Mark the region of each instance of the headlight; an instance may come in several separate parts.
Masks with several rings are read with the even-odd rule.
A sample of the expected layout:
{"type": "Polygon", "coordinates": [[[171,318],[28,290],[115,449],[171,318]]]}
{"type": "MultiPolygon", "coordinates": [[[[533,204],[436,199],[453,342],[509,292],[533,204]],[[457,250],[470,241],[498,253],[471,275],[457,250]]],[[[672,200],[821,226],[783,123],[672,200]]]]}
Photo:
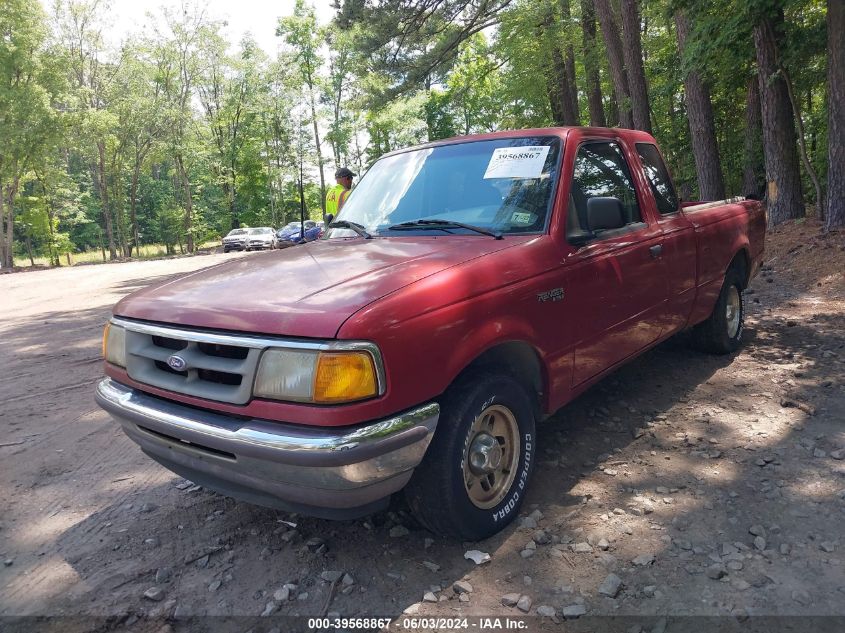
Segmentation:
{"type": "Polygon", "coordinates": [[[106,324],[103,335],[103,356],[106,361],[124,368],[126,367],[126,356],[125,329],[110,322],[106,324]]]}
{"type": "Polygon", "coordinates": [[[313,380],[319,352],[276,349],[272,349],[264,352],[261,358],[254,388],[254,394],[258,396],[284,400],[302,401],[306,402],[312,400],[313,392],[313,380]]]}
{"type": "Polygon", "coordinates": [[[324,404],[335,404],[356,401],[376,396],[379,392],[378,375],[372,354],[364,351],[323,351],[271,349],[264,352],[260,362],[254,389],[254,395],[273,399],[324,404]]]}

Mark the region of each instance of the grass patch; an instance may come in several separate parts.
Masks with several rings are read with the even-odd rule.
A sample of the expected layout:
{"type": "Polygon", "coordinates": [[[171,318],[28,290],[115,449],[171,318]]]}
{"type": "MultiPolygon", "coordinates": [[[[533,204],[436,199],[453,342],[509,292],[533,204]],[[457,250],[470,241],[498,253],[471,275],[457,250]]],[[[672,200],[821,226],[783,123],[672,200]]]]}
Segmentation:
{"type": "MultiPolygon", "coordinates": [[[[167,256],[166,246],[162,244],[146,244],[140,246],[129,260],[136,260],[153,259],[167,256]]],[[[101,250],[97,249],[76,253],[70,253],[70,259],[71,265],[81,264],[108,263],[108,252],[106,252],[106,261],[104,262],[101,250]]],[[[45,256],[37,256],[33,258],[34,266],[49,267],[50,263],[49,258],[45,256]]],[[[31,263],[28,256],[14,258],[15,267],[30,267],[31,263]]],[[[210,241],[199,245],[198,249],[214,248],[220,246],[221,241],[210,241]]],[[[68,266],[68,259],[66,255],[62,255],[60,259],[62,266],[68,266]]],[[[177,249],[176,255],[181,255],[177,249]]]]}

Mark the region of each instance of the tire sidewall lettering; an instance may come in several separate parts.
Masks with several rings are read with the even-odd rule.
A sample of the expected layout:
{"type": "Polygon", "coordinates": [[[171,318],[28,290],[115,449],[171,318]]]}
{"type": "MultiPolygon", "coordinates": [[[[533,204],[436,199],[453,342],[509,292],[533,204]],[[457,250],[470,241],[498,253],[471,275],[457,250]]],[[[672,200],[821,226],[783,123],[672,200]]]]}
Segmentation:
{"type": "Polygon", "coordinates": [[[533,438],[531,433],[524,433],[523,440],[523,447],[519,465],[520,470],[519,475],[512,487],[513,491],[510,496],[505,499],[499,507],[493,510],[492,514],[494,522],[505,518],[515,507],[527,485],[531,471],[533,452],[533,438]]]}
{"type": "Polygon", "coordinates": [[[735,339],[736,341],[740,341],[742,337],[744,329],[744,301],[743,296],[742,289],[738,287],[740,303],[739,306],[740,313],[739,318],[739,325],[735,339]]]}

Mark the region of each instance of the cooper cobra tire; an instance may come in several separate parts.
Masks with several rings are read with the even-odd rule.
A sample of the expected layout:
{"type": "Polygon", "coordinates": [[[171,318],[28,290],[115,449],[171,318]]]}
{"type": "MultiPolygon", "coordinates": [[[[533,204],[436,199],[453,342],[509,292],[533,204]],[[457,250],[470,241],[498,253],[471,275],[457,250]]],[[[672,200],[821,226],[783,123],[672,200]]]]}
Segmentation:
{"type": "Polygon", "coordinates": [[[742,291],[742,281],[737,269],[731,268],[727,273],[712,313],[705,321],[697,325],[693,330],[693,340],[696,347],[705,352],[722,355],[733,352],[740,346],[744,327],[744,303],[742,291]]]}
{"type": "Polygon", "coordinates": [[[436,534],[468,541],[481,540],[499,532],[516,517],[525,498],[535,459],[536,446],[534,408],[526,390],[519,382],[506,375],[479,373],[462,380],[450,387],[441,401],[441,414],[434,437],[421,464],[417,468],[405,491],[410,508],[421,523],[436,534]]]}

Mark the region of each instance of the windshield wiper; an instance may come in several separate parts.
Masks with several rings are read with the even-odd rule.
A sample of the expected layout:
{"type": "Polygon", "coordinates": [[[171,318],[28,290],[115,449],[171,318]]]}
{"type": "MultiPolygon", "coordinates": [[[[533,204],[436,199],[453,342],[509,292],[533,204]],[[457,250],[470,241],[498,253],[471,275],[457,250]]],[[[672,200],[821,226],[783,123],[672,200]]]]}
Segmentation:
{"type": "Polygon", "coordinates": [[[493,237],[496,239],[502,239],[504,235],[499,231],[494,231],[472,225],[450,220],[424,219],[405,222],[389,226],[388,230],[436,229],[446,230],[450,228],[461,228],[493,237]]]}
{"type": "Polygon", "coordinates": [[[368,233],[363,225],[353,222],[344,220],[332,221],[328,226],[328,228],[344,228],[351,229],[359,235],[366,239],[370,239],[373,237],[368,233]]]}

